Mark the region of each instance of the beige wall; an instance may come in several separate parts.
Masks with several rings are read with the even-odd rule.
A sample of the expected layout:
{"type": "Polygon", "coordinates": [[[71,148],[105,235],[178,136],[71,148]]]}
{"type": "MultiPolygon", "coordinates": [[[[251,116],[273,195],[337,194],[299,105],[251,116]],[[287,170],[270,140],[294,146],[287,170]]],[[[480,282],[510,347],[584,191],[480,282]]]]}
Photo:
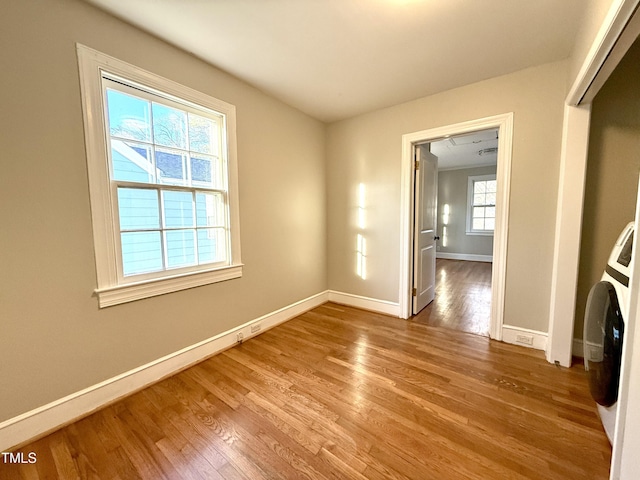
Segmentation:
{"type": "Polygon", "coordinates": [[[563,106],[567,88],[568,61],[539,66],[328,125],[327,134],[329,287],[333,290],[394,302],[399,302],[401,138],[404,134],[514,111],[514,129],[505,308],[504,323],[546,332],[548,323],[563,106]],[[366,210],[368,219],[363,234],[367,240],[367,278],[363,281],[355,272],[358,188],[360,182],[367,186],[366,210]]]}
{"type": "Polygon", "coordinates": [[[153,360],[326,289],[325,125],[283,104],[240,81],[171,46],[76,0],[12,0],[3,2],[0,29],[2,75],[0,129],[0,225],[0,422],[153,360]],[[236,105],[237,123],[242,259],[245,264],[243,278],[99,310],[92,292],[96,284],[76,48],[76,41],[236,105]]]}
{"type": "Polygon", "coordinates": [[[468,176],[496,174],[496,165],[480,167],[450,170],[443,170],[438,172],[438,214],[437,218],[438,224],[437,230],[440,237],[437,247],[437,252],[482,255],[493,255],[493,236],[481,235],[468,235],[466,231],[467,227],[468,183],[468,176]],[[446,247],[445,240],[443,218],[445,204],[450,205],[449,223],[447,224],[446,247]]]}
{"type": "Polygon", "coordinates": [[[591,121],[584,209],[574,336],[582,339],[583,322],[587,296],[592,285],[600,280],[613,244],[624,226],[634,219],[640,163],[640,90],[637,83],[640,78],[640,41],[636,41],[593,101],[591,121]]]}

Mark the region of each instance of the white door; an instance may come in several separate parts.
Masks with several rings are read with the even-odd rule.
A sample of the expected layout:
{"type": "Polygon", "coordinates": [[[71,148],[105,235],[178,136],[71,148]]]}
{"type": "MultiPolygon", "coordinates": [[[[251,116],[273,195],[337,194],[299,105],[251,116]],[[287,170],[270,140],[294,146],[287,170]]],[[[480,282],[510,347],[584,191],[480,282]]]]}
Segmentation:
{"type": "Polygon", "coordinates": [[[414,234],[413,297],[413,314],[416,314],[433,301],[435,293],[435,271],[436,237],[437,193],[437,167],[438,161],[436,156],[429,152],[429,144],[415,146],[416,171],[415,178],[414,234]]]}

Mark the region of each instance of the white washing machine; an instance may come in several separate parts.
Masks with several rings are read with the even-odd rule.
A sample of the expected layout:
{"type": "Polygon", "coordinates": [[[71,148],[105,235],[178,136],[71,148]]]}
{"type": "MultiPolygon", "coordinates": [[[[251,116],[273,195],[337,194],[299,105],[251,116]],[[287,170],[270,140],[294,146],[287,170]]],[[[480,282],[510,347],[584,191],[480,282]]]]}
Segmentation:
{"type": "Polygon", "coordinates": [[[632,221],[624,229],[615,243],[600,282],[594,285],[589,293],[585,314],[583,342],[585,366],[588,376],[591,395],[596,402],[599,414],[610,443],[613,438],[615,423],[625,323],[629,310],[629,284],[634,226],[632,221]]]}

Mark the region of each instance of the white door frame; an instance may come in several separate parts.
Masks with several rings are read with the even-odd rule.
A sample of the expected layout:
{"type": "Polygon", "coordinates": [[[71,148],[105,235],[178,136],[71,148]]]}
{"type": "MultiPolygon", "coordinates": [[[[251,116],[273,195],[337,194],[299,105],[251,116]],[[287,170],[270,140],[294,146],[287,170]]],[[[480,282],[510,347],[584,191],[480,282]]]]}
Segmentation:
{"type": "Polygon", "coordinates": [[[413,161],[413,151],[416,144],[434,141],[457,135],[498,128],[498,146],[496,179],[497,183],[496,228],[494,234],[490,337],[501,341],[504,310],[504,297],[505,289],[510,187],[513,127],[513,113],[498,115],[441,127],[406,134],[402,136],[401,197],[401,209],[400,216],[401,224],[400,275],[399,290],[400,316],[405,319],[411,316],[411,300],[413,240],[413,204],[415,171],[413,161]]]}

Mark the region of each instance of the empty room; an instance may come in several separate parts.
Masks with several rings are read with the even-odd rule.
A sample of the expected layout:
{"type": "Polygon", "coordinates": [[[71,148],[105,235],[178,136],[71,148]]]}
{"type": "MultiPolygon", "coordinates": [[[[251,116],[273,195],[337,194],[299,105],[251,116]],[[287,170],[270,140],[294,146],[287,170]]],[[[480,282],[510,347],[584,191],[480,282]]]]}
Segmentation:
{"type": "Polygon", "coordinates": [[[640,471],[640,414],[633,408],[640,400],[640,332],[634,325],[640,306],[640,272],[634,255],[640,152],[640,41],[640,0],[209,0],[7,0],[2,3],[0,27],[2,152],[0,182],[0,480],[58,478],[117,479],[635,479],[640,471]],[[449,156],[454,146],[465,146],[473,160],[457,163],[449,156]]]}

